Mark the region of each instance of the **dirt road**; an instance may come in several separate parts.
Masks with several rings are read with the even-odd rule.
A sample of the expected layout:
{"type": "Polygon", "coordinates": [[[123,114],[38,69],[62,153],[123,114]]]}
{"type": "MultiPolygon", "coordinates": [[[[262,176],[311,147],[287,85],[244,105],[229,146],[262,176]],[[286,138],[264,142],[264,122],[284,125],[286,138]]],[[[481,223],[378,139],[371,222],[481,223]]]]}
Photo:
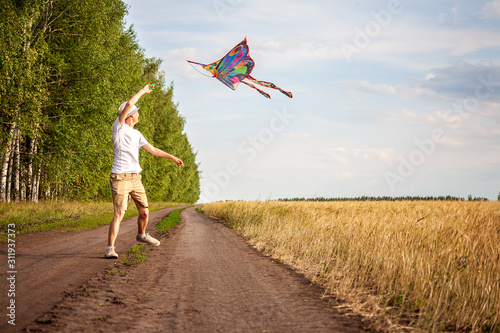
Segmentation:
{"type": "MultiPolygon", "coordinates": [[[[156,332],[360,332],[362,324],[358,319],[341,315],[321,297],[322,291],[295,272],[263,256],[248,245],[242,237],[218,222],[199,213],[193,207],[183,210],[181,223],[166,235],[161,236],[162,246],[148,250],[149,260],[129,267],[118,266],[115,274],[101,274],[115,261],[102,259],[107,227],[66,234],[48,232],[20,237],[17,245],[16,304],[16,328],[8,324],[8,304],[3,296],[0,332],[13,332],[21,330],[44,332],[133,332],[137,331],[156,332]]],[[[120,254],[136,244],[135,237],[136,230],[135,217],[123,222],[117,245],[120,254]]],[[[154,226],[173,209],[165,209],[151,213],[149,230],[154,230],[154,226]]],[[[4,296],[9,288],[6,274],[2,274],[1,292],[4,296]]],[[[2,247],[2,264],[7,261],[4,247],[2,247]]]]}

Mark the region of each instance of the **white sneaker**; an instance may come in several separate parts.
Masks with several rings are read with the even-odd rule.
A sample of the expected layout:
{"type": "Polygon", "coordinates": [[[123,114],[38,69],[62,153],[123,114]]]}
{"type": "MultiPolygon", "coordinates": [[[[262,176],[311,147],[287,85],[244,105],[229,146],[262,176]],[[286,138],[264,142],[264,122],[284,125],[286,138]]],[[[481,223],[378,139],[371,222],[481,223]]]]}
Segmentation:
{"type": "Polygon", "coordinates": [[[114,259],[118,258],[118,254],[115,252],[115,248],[114,247],[110,247],[112,248],[107,249],[105,253],[105,257],[110,259],[114,259]]]}
{"type": "Polygon", "coordinates": [[[148,234],[145,235],[147,236],[143,239],[140,238],[138,234],[136,238],[137,241],[147,243],[153,246],[158,246],[160,245],[160,241],[152,237],[148,234]]]}

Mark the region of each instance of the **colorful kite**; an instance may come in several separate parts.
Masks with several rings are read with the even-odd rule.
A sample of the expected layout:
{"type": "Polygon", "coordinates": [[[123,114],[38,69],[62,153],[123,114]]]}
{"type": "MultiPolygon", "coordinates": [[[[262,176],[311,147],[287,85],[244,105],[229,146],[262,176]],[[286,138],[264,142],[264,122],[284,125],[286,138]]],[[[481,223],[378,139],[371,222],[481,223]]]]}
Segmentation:
{"type": "Polygon", "coordinates": [[[245,39],[236,46],[222,58],[218,61],[207,65],[187,60],[190,63],[200,65],[206,70],[208,71],[216,78],[234,91],[240,82],[241,82],[257,90],[261,94],[267,98],[271,98],[269,94],[259,89],[249,82],[243,81],[243,80],[247,79],[256,84],[266,87],[276,89],[291,98],[293,97],[291,92],[288,92],[283,90],[272,83],[264,81],[257,80],[250,75],[254,66],[254,62],[249,54],[249,50],[245,36],[245,39]]]}

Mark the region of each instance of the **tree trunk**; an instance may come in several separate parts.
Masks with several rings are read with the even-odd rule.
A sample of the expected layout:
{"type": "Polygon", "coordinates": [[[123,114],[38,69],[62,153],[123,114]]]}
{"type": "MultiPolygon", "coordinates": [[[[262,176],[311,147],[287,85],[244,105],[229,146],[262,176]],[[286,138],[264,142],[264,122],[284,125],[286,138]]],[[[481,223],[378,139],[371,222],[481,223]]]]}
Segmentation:
{"type": "Polygon", "coordinates": [[[6,197],[7,179],[7,175],[10,158],[11,149],[10,148],[10,142],[8,142],[6,146],[6,150],[2,163],[2,167],[0,175],[0,201],[2,202],[6,202],[6,197]]]}
{"type": "Polygon", "coordinates": [[[20,200],[20,172],[21,174],[20,165],[20,132],[18,128],[16,131],[15,145],[14,154],[14,192],[13,190],[14,198],[14,202],[19,202],[20,200]]]}
{"type": "Polygon", "coordinates": [[[14,154],[14,150],[15,140],[13,140],[11,144],[11,155],[9,161],[8,175],[6,193],[6,201],[10,203],[11,201],[12,178],[13,168],[14,154]]]}
{"type": "Polygon", "coordinates": [[[36,153],[37,148],[36,147],[36,140],[31,138],[29,147],[27,171],[26,184],[26,200],[29,201],[33,201],[34,175],[33,164],[33,160],[36,153]]]}
{"type": "Polygon", "coordinates": [[[34,202],[38,202],[39,198],[40,188],[41,168],[41,166],[39,163],[38,167],[38,171],[35,177],[33,189],[32,199],[34,202]]]}
{"type": "Polygon", "coordinates": [[[8,173],[9,165],[11,160],[12,146],[13,142],[12,137],[14,133],[16,123],[14,123],[11,128],[9,132],[9,138],[6,145],[6,151],[2,162],[2,166],[0,176],[0,202],[7,202],[7,185],[8,173]]]}
{"type": "MultiPolygon", "coordinates": [[[[32,177],[31,183],[30,200],[34,202],[38,202],[38,179],[40,171],[40,167],[39,164],[37,169],[36,164],[34,168],[38,170],[34,170],[34,173],[32,177]]],[[[34,156],[37,154],[38,148],[36,144],[36,140],[32,140],[33,145],[32,150],[32,156],[34,156]]]]}
{"type": "Polygon", "coordinates": [[[24,142],[19,141],[20,148],[19,153],[19,157],[20,161],[19,165],[21,170],[20,173],[20,201],[25,201],[26,199],[27,191],[26,193],[27,185],[27,177],[26,172],[27,174],[24,157],[25,158],[27,154],[27,148],[24,142]]]}

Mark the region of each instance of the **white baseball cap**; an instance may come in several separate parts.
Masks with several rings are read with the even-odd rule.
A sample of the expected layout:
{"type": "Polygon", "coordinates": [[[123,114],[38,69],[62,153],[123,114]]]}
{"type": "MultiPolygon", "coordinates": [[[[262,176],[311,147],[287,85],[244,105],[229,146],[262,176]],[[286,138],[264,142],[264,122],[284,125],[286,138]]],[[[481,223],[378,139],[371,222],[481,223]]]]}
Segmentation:
{"type": "MultiPolygon", "coordinates": [[[[131,116],[140,109],[139,108],[139,107],[135,105],[133,105],[126,118],[127,118],[131,116]]],[[[119,114],[123,111],[127,103],[127,101],[125,101],[119,106],[118,111],[119,114]]]]}

